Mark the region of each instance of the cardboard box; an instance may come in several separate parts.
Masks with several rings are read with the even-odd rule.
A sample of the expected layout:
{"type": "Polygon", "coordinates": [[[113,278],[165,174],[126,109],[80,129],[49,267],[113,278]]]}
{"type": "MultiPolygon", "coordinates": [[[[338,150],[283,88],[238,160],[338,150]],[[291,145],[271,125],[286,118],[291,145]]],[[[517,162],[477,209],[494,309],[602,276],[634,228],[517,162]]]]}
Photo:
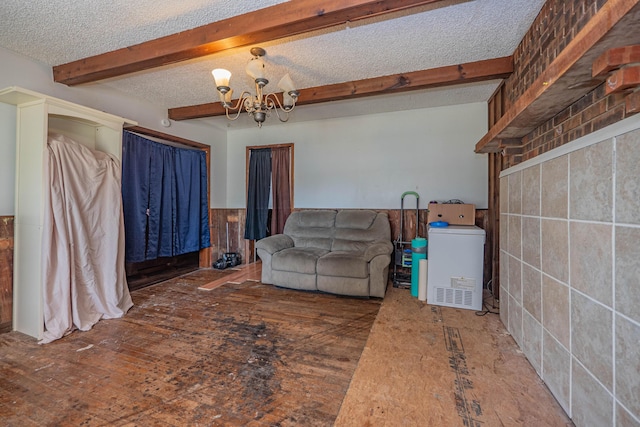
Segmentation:
{"type": "Polygon", "coordinates": [[[430,203],[429,206],[428,219],[428,223],[439,221],[445,221],[452,225],[475,225],[475,205],[471,204],[438,204],[430,203]]]}

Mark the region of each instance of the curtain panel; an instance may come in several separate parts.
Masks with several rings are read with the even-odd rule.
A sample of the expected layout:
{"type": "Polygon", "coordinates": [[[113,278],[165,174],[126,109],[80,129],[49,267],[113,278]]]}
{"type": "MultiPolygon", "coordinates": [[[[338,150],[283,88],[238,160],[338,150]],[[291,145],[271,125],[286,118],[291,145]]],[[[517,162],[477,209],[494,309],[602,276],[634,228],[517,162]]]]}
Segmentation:
{"type": "MultiPolygon", "coordinates": [[[[175,232],[176,198],[175,173],[175,163],[173,147],[149,141],[141,144],[147,147],[150,160],[148,170],[139,169],[141,173],[149,176],[149,187],[147,197],[147,207],[144,213],[147,217],[146,240],[144,235],[140,237],[146,242],[146,250],[143,260],[155,259],[161,257],[169,257],[174,255],[173,241],[175,232]]],[[[127,183],[123,183],[129,192],[131,189],[127,183]]],[[[125,213],[127,208],[125,203],[125,213]]],[[[125,232],[129,231],[125,227],[125,232]]]]}
{"type": "Polygon", "coordinates": [[[271,178],[271,148],[265,148],[263,149],[252,149],[250,153],[247,201],[247,212],[245,228],[245,239],[254,240],[258,240],[267,236],[268,230],[268,219],[269,201],[271,178]]]}
{"type": "Polygon", "coordinates": [[[210,246],[208,197],[207,184],[206,154],[200,150],[179,148],[155,142],[126,130],[123,134],[122,189],[126,244],[126,262],[139,262],[164,257],[174,256],[196,251],[210,246]]]}
{"type": "Polygon", "coordinates": [[[206,154],[200,150],[174,149],[175,157],[176,197],[176,219],[177,229],[174,235],[173,249],[175,254],[182,254],[197,251],[210,245],[209,216],[209,208],[207,186],[208,176],[206,166],[206,154]]]}
{"type": "Polygon", "coordinates": [[[290,172],[290,147],[272,148],[272,203],[271,234],[282,234],[286,220],[291,213],[290,172]]]}

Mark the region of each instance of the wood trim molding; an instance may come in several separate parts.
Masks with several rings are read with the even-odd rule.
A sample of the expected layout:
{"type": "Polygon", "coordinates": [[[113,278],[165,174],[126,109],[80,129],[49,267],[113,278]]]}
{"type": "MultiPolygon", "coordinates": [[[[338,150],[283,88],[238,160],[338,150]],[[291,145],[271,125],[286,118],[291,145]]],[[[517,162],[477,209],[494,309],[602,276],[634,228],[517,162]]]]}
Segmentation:
{"type": "MultiPolygon", "coordinates": [[[[513,60],[511,56],[503,57],[406,73],[360,80],[330,85],[301,89],[297,105],[305,105],[340,100],[430,88],[506,78],[513,72],[513,60]]],[[[176,121],[225,115],[225,111],[219,102],[202,104],[169,109],[168,114],[169,118],[176,121]]]]}
{"type": "Polygon", "coordinates": [[[55,82],[71,85],[83,84],[159,67],[209,55],[230,49],[302,34],[354,21],[404,10],[422,10],[418,7],[444,0],[294,0],[258,10],[167,36],[53,67],[53,77],[55,82]]]}
{"type": "Polygon", "coordinates": [[[205,144],[168,134],[150,129],[138,126],[132,126],[124,128],[126,130],[148,136],[166,140],[167,141],[173,142],[185,145],[190,147],[197,148],[210,151],[210,146],[205,144]]]}

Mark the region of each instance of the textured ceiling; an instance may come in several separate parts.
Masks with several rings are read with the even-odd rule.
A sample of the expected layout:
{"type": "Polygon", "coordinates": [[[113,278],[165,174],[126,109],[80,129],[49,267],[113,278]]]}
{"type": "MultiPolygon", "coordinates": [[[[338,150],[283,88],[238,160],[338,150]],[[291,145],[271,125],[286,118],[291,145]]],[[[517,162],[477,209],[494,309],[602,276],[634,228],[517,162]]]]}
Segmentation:
{"type": "MultiPolygon", "coordinates": [[[[279,77],[288,71],[299,89],[425,69],[511,55],[543,5],[544,0],[447,0],[419,8],[417,13],[400,12],[259,45],[266,49],[267,76],[274,90],[279,77]]],[[[0,46],[53,66],[139,43],[284,2],[275,0],[240,1],[236,0],[109,0],[35,0],[1,0],[0,9],[3,23],[0,27],[0,46]]],[[[233,71],[231,86],[237,94],[253,85],[243,70],[250,56],[247,48],[239,48],[206,57],[117,78],[99,83],[168,108],[212,102],[218,99],[210,72],[214,68],[223,67],[233,71]]],[[[472,85],[427,90],[377,98],[382,102],[372,109],[370,98],[319,105],[302,106],[294,112],[294,120],[387,111],[488,100],[498,82],[485,82],[472,85]]],[[[212,123],[225,123],[225,118],[211,118],[212,123]]]]}

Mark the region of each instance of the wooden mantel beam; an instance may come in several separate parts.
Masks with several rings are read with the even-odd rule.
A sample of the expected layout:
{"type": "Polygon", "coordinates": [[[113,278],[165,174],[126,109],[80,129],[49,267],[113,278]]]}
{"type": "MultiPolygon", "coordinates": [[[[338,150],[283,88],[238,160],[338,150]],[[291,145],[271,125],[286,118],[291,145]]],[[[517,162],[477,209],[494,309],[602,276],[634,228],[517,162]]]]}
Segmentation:
{"type": "Polygon", "coordinates": [[[621,92],[627,89],[632,89],[640,86],[640,65],[635,65],[633,66],[627,66],[615,71],[608,77],[605,92],[607,94],[621,92]]]}
{"type": "Polygon", "coordinates": [[[124,75],[209,55],[229,49],[301,34],[354,21],[438,2],[444,0],[292,0],[290,1],[178,33],[102,54],[78,60],[53,67],[54,81],[68,85],[76,85],[124,75]]]}
{"type": "Polygon", "coordinates": [[[592,70],[592,77],[599,77],[606,76],[611,71],[619,68],[625,65],[636,63],[640,63],[640,45],[629,45],[631,46],[616,47],[608,50],[604,53],[593,63],[592,70]]]}
{"type": "MultiPolygon", "coordinates": [[[[360,80],[324,86],[301,89],[298,105],[303,105],[362,97],[394,93],[422,89],[506,78],[513,72],[513,63],[512,56],[499,58],[406,73],[360,80]]],[[[224,115],[225,111],[219,102],[169,109],[169,118],[173,120],[184,120],[224,115]]]]}

